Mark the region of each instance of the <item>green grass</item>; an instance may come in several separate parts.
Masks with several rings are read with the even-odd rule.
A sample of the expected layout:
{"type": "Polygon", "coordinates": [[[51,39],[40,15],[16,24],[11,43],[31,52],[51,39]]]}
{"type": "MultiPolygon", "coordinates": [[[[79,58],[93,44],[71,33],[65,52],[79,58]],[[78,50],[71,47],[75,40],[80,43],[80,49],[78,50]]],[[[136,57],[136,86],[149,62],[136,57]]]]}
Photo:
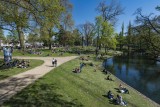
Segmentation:
{"type": "MultiPolygon", "coordinates": [[[[71,51],[68,51],[64,52],[62,56],[60,55],[61,51],[63,51],[66,49],[63,47],[61,47],[54,49],[57,50],[57,53],[52,53],[51,50],[47,49],[37,49],[36,48],[37,52],[42,52],[42,54],[40,55],[32,54],[28,54],[30,53],[26,52],[25,53],[19,50],[15,49],[14,48],[13,55],[14,56],[22,56],[37,57],[47,57],[49,53],[50,58],[51,57],[59,57],[72,56],[77,55],[77,51],[80,51],[81,54],[95,54],[95,50],[96,48],[92,46],[84,46],[83,48],[80,46],[73,46],[75,47],[70,47],[69,50],[71,51]]],[[[107,54],[110,55],[112,55],[116,52],[114,51],[108,50],[107,54]]],[[[105,53],[104,50],[104,49],[103,47],[100,51],[99,49],[99,54],[105,53]]],[[[1,56],[3,56],[3,52],[1,50],[0,55],[1,56]]]]}
{"type": "MultiPolygon", "coordinates": [[[[13,75],[26,71],[34,68],[35,67],[36,67],[41,65],[45,62],[41,60],[30,60],[30,67],[26,68],[19,68],[15,67],[11,68],[7,69],[9,68],[3,69],[0,68],[0,80],[4,79],[13,75]]],[[[3,60],[1,58],[0,60],[0,64],[1,64],[3,60]]]]}
{"type": "MultiPolygon", "coordinates": [[[[43,49],[39,51],[43,53],[41,55],[31,54],[30,54],[27,52],[24,53],[18,50],[14,50],[13,55],[14,56],[23,56],[36,57],[47,57],[49,53],[49,57],[60,57],[71,56],[72,56],[76,54],[72,54],[68,52],[66,52],[61,56],[60,53],[61,52],[54,53],[50,52],[52,51],[48,49],[43,49]]],[[[0,52],[0,56],[3,56],[3,52],[0,52]]]]}
{"type": "Polygon", "coordinates": [[[58,67],[37,81],[33,84],[32,84],[12,98],[9,101],[5,102],[3,106],[24,107],[36,107],[34,106],[41,107],[71,107],[69,106],[78,107],[82,106],[89,107],[114,107],[117,105],[112,104],[112,102],[107,98],[102,95],[104,95],[110,90],[116,95],[118,94],[122,95],[123,99],[128,103],[127,107],[153,107],[152,103],[151,103],[145,99],[136,92],[128,87],[130,94],[122,94],[118,93],[116,89],[114,89],[119,87],[120,81],[116,80],[114,76],[110,76],[116,81],[114,82],[105,80],[106,75],[101,72],[101,62],[95,62],[91,57],[91,59],[95,66],[96,67],[86,66],[82,69],[82,72],[77,74],[72,72],[72,68],[78,67],[81,61],[78,59],[73,60],[58,67]],[[98,71],[94,72],[94,70],[95,69],[98,71]]]}

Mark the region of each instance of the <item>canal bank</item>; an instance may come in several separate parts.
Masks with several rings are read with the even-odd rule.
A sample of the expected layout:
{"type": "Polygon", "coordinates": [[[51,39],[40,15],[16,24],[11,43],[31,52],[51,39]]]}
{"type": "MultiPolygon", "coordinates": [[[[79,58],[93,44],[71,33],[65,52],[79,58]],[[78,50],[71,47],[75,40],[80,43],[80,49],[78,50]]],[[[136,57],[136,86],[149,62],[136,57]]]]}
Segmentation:
{"type": "MultiPolygon", "coordinates": [[[[140,91],[135,87],[132,86],[134,85],[129,83],[135,83],[139,85],[138,87],[143,89],[144,88],[146,87],[142,87],[145,85],[141,85],[140,83],[137,83],[141,81],[139,81],[140,80],[143,81],[144,83],[144,80],[141,80],[140,76],[137,76],[137,74],[136,74],[137,72],[138,71],[134,71],[133,68],[131,61],[132,62],[133,62],[135,66],[137,62],[135,61],[133,61],[129,59],[129,63],[128,61],[129,65],[130,63],[131,69],[127,67],[125,67],[127,66],[123,64],[125,63],[116,63],[114,62],[118,59],[114,60],[112,60],[116,57],[118,56],[113,57],[109,58],[105,61],[104,62],[106,63],[103,63],[103,66],[107,66],[106,69],[110,71],[115,77],[117,80],[124,84],[131,89],[136,91],[139,95],[144,96],[142,97],[146,99],[155,105],[155,107],[160,107],[160,105],[152,99],[147,96],[141,91],[140,91]],[[130,78],[128,79],[133,78],[127,75],[126,77],[127,72],[130,75],[134,75],[133,79],[129,80],[127,79],[130,78]],[[136,76],[139,78],[139,80],[136,79],[135,76],[136,76]],[[126,68],[128,72],[125,71],[126,68]],[[121,67],[120,67],[119,65],[121,65],[121,67]],[[119,69],[121,68],[121,70],[119,69]]],[[[139,68],[144,68],[144,66],[142,66],[139,64],[137,65],[140,65],[139,68]]],[[[152,90],[153,86],[154,85],[150,86],[150,85],[148,82],[149,85],[146,85],[151,87],[151,88],[152,90]]],[[[159,89],[158,87],[157,91],[159,89]]],[[[122,57],[125,58],[127,57],[122,57]]],[[[120,59],[123,60],[125,59],[120,59]]],[[[119,55],[118,57],[120,57],[119,55]]],[[[150,71],[149,73],[151,73],[150,71]]],[[[149,76],[151,76],[150,74],[149,76]]],[[[155,95],[154,93],[153,95],[155,95]]],[[[146,72],[145,73],[146,75],[146,72]]]]}

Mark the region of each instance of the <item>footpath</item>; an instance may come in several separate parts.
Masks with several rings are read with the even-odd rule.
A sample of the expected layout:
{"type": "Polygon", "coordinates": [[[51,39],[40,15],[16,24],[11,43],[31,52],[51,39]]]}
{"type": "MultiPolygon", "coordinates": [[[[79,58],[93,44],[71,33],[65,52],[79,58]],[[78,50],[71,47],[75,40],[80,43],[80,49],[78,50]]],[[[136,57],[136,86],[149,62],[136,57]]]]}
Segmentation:
{"type": "MultiPolygon", "coordinates": [[[[30,84],[34,82],[38,79],[42,77],[56,67],[53,67],[51,62],[53,57],[15,57],[13,58],[24,59],[35,59],[42,60],[45,62],[42,65],[34,68],[25,72],[12,76],[6,79],[0,81],[0,105],[7,100],[8,100],[18,92],[25,88],[26,87],[30,84]]],[[[53,58],[57,59],[57,66],[58,66],[66,62],[75,58],[77,57],[75,56],[72,56],[68,57],[55,57],[53,58]]]]}

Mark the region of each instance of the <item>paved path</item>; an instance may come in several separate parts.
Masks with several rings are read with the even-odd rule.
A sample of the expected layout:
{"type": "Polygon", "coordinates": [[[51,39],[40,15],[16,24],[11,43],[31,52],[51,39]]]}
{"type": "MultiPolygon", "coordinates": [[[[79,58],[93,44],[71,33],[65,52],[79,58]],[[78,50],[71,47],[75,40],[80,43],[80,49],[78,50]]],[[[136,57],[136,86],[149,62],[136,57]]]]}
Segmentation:
{"type": "MultiPolygon", "coordinates": [[[[47,73],[51,71],[51,70],[55,68],[53,67],[52,66],[51,62],[52,58],[50,57],[16,57],[14,58],[27,59],[36,59],[43,60],[44,62],[44,64],[42,65],[27,71],[16,75],[0,81],[0,104],[1,104],[5,101],[9,99],[18,92],[22,90],[22,89],[26,87],[30,84],[32,83],[39,78],[43,76],[47,73]]],[[[57,66],[61,65],[61,64],[73,59],[77,57],[76,56],[72,56],[70,57],[55,57],[57,60],[57,66]]]]}

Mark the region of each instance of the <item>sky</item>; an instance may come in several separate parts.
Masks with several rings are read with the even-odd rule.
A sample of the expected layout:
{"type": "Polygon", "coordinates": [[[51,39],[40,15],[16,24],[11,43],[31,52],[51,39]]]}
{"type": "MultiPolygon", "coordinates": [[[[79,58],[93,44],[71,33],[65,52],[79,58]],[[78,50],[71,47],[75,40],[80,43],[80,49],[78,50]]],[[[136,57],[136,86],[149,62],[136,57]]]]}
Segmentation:
{"type": "MultiPolygon", "coordinates": [[[[133,15],[137,8],[142,8],[142,13],[147,15],[151,13],[160,14],[160,12],[156,11],[155,8],[158,5],[160,5],[160,0],[115,0],[121,4],[121,6],[125,8],[124,12],[125,13],[118,17],[118,19],[119,19],[115,27],[115,31],[118,33],[120,32],[123,21],[126,29],[130,20],[132,24],[134,23],[135,15],[133,15]]],[[[96,8],[101,1],[104,1],[102,0],[70,0],[70,1],[73,5],[73,18],[75,25],[76,26],[80,24],[82,24],[88,21],[94,23],[95,21],[95,17],[99,15],[99,14],[96,10],[96,8]]],[[[110,4],[108,3],[112,0],[106,0],[106,4],[110,4]]]]}

